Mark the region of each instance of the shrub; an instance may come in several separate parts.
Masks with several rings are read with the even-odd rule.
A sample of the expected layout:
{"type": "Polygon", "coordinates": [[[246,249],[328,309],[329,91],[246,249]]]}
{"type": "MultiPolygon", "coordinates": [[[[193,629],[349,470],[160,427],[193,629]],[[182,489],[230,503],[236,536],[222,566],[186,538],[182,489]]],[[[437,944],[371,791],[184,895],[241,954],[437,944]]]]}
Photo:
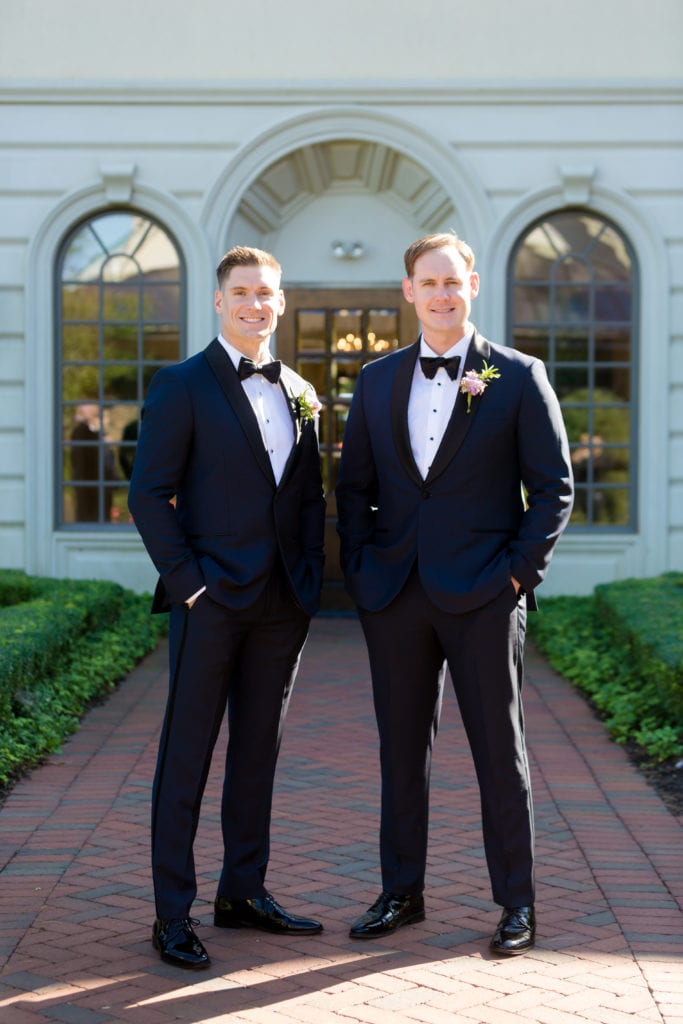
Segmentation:
{"type": "Polygon", "coordinates": [[[115,584],[98,581],[71,581],[29,577],[17,572],[0,571],[0,784],[5,784],[59,746],[65,737],[76,729],[81,716],[90,704],[113,689],[118,681],[147,653],[154,648],[166,626],[166,617],[149,616],[149,597],[136,595],[115,584]]]}
{"type": "Polygon", "coordinates": [[[683,726],[683,573],[669,573],[657,578],[640,580],[630,579],[596,587],[595,593],[597,612],[615,643],[630,660],[630,675],[641,680],[644,686],[654,685],[662,705],[674,725],[683,726]]]}
{"type": "Polygon", "coordinates": [[[668,574],[654,579],[620,581],[598,587],[592,597],[544,598],[539,615],[530,615],[530,635],[556,670],[585,693],[603,719],[611,735],[617,743],[635,742],[652,760],[661,761],[680,755],[683,743],[683,575],[668,574]]]}

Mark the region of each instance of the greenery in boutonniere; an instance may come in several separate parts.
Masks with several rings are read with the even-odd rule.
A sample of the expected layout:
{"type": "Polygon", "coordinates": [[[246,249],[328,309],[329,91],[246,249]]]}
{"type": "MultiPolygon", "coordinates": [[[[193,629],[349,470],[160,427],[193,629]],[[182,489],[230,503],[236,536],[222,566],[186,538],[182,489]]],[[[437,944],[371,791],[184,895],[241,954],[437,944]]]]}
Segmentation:
{"type": "Polygon", "coordinates": [[[313,421],[320,411],[322,406],[313,388],[309,386],[298,396],[294,397],[294,405],[295,415],[298,422],[302,426],[307,422],[313,421]]]}
{"type": "Polygon", "coordinates": [[[467,395],[467,413],[470,414],[472,397],[476,397],[481,395],[487,387],[491,380],[500,378],[501,374],[495,366],[489,366],[484,360],[484,369],[479,373],[473,370],[469,371],[462,376],[460,383],[460,392],[467,395]]]}

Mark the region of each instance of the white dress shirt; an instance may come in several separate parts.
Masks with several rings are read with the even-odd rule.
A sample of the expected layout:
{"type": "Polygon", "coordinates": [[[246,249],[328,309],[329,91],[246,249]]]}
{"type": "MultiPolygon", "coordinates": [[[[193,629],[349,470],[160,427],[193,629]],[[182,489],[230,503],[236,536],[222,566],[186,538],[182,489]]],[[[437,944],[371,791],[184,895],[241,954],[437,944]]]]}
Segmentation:
{"type": "MultiPolygon", "coordinates": [[[[276,483],[279,483],[294,442],[294,426],[291,413],[285,396],[279,383],[273,384],[261,374],[254,374],[241,382],[242,386],[256,416],[265,448],[269,456],[276,483]]],[[[243,354],[219,334],[218,339],[237,369],[243,354]]]]}
{"type": "Polygon", "coordinates": [[[415,366],[408,406],[408,421],[412,452],[423,480],[427,476],[445,432],[454,408],[469,346],[475,331],[472,327],[469,332],[445,353],[443,357],[460,356],[460,363],[457,378],[452,381],[444,367],[440,367],[431,381],[424,375],[419,360],[420,356],[435,357],[439,354],[434,352],[421,335],[419,355],[415,366]]]}

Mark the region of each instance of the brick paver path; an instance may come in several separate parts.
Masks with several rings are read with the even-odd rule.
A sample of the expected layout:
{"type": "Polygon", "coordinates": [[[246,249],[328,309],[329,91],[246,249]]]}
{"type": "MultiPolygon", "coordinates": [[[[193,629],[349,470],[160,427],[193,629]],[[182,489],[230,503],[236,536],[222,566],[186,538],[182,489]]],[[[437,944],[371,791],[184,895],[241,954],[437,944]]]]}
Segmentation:
{"type": "Polygon", "coordinates": [[[255,932],[212,929],[211,907],[221,854],[219,831],[220,749],[215,757],[196,846],[200,887],[195,912],[202,922],[199,932],[213,959],[211,970],[193,975],[162,964],[150,943],[152,911],[148,850],[148,814],[156,741],[166,687],[165,648],[146,660],[104,705],[93,710],[63,750],[16,787],[0,812],[0,1020],[5,1024],[107,1024],[164,1024],[169,1021],[286,1024],[294,1022],[469,1024],[683,1022],[683,823],[664,807],[577,695],[532,651],[528,651],[527,719],[537,821],[539,935],[537,948],[524,958],[494,959],[486,948],[500,911],[491,903],[481,841],[477,790],[452,692],[447,692],[433,771],[431,829],[426,922],[398,931],[386,941],[352,942],[347,924],[374,899],[379,889],[377,862],[378,782],[377,749],[365,651],[358,623],[352,619],[317,619],[313,626],[292,704],[278,771],[269,888],[290,909],[322,918],[323,935],[292,941],[255,932]]]}

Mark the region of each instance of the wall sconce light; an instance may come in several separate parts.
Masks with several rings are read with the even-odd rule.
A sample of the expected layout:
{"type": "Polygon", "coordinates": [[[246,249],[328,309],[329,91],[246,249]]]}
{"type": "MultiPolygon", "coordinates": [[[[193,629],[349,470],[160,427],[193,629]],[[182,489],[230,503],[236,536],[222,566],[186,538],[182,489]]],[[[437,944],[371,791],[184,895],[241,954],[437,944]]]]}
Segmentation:
{"type": "Polygon", "coordinates": [[[333,242],[331,246],[333,254],[337,259],[344,259],[355,260],[360,258],[364,255],[365,251],[363,244],[357,241],[352,243],[346,243],[338,240],[333,242]]]}

